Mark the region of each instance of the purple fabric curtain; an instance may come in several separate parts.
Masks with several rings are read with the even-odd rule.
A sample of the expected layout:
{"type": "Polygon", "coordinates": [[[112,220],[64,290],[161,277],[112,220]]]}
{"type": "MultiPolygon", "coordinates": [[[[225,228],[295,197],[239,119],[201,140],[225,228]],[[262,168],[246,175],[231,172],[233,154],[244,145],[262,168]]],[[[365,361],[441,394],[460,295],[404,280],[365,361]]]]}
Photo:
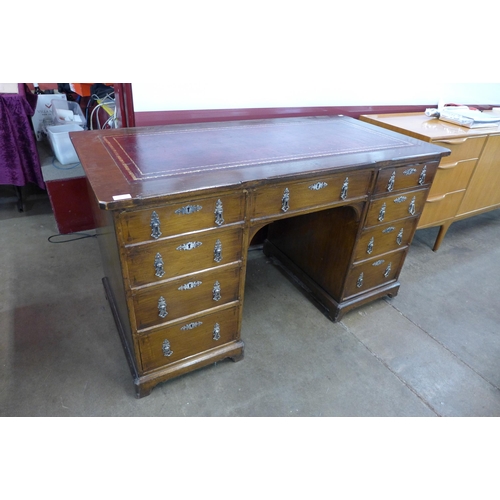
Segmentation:
{"type": "Polygon", "coordinates": [[[45,189],[35,138],[30,118],[34,113],[36,105],[36,100],[28,101],[27,96],[15,94],[0,94],[0,184],[6,184],[18,186],[23,186],[29,183],[35,184],[42,189],[45,189]]]}

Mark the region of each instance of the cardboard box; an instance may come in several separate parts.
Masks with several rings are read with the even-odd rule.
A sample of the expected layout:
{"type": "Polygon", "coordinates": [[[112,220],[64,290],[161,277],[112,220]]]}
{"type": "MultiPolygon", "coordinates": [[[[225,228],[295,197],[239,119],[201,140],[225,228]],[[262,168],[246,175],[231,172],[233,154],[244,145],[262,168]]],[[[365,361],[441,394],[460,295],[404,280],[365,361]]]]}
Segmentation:
{"type": "Polygon", "coordinates": [[[37,96],[37,103],[34,115],[31,117],[37,141],[43,140],[47,133],[46,131],[46,127],[53,124],[52,105],[52,100],[59,99],[67,100],[66,95],[64,94],[41,94],[37,96]]]}

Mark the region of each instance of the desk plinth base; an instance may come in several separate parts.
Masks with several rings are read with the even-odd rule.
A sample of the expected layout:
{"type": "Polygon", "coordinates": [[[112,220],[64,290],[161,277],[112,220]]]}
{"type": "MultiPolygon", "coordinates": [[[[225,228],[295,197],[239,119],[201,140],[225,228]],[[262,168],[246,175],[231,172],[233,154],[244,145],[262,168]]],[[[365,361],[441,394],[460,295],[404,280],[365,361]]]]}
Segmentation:
{"type": "Polygon", "coordinates": [[[132,349],[129,343],[123,326],[119,316],[117,307],[112,290],[109,284],[109,280],[105,277],[102,281],[124,351],[134,382],[136,398],[141,398],[149,395],[154,387],[160,383],[219,361],[228,358],[235,362],[240,361],[244,356],[244,343],[240,340],[236,340],[223,345],[194,355],[170,364],[146,374],[140,374],[136,364],[132,349]]]}
{"type": "Polygon", "coordinates": [[[265,255],[273,260],[275,264],[279,266],[293,282],[295,282],[312,301],[321,308],[326,315],[331,321],[336,322],[340,321],[347,312],[364,304],[371,302],[376,299],[386,296],[393,297],[397,295],[400,287],[400,282],[396,280],[375,288],[364,293],[345,300],[341,302],[337,301],[330,295],[309,276],[305,273],[291,260],[270,241],[266,239],[263,249],[265,255]]]}

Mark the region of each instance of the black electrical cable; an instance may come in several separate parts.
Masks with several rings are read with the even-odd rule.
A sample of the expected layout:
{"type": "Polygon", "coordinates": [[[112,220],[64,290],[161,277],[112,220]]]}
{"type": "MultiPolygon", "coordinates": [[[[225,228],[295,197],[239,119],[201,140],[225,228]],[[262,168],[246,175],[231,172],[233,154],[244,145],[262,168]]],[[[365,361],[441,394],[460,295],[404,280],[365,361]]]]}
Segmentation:
{"type": "Polygon", "coordinates": [[[75,241],[87,238],[94,238],[98,236],[95,234],[91,234],[81,233],[75,232],[77,233],[71,233],[66,235],[64,234],[58,234],[49,236],[48,241],[51,243],[63,243],[75,241]],[[53,239],[58,237],[62,237],[66,238],[65,240],[61,241],[53,241],[53,239]],[[78,237],[73,237],[71,236],[75,235],[78,237]]]}

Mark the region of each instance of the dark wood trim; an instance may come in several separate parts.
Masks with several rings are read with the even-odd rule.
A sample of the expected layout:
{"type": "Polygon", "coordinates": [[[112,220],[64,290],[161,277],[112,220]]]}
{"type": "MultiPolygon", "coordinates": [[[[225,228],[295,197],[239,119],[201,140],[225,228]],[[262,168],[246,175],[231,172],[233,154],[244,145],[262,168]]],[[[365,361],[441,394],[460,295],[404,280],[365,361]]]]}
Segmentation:
{"type": "Polygon", "coordinates": [[[114,83],[115,96],[115,100],[117,108],[117,119],[119,128],[135,127],[135,117],[133,101],[132,87],[132,83],[114,83]]]}
{"type": "Polygon", "coordinates": [[[175,124],[181,124],[218,121],[261,119],[308,116],[321,116],[342,115],[357,118],[363,114],[401,113],[406,112],[423,112],[427,108],[437,105],[397,105],[389,106],[341,106],[278,108],[250,108],[228,109],[192,110],[135,112],[135,126],[149,126],[175,124]]]}

